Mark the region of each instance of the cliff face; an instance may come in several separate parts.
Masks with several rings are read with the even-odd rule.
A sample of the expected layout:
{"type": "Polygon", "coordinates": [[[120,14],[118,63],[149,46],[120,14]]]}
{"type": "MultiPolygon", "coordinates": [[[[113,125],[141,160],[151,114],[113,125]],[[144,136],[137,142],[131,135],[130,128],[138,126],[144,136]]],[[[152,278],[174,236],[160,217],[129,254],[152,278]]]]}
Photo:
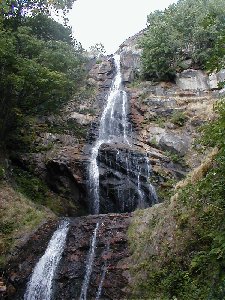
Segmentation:
{"type": "MultiPolygon", "coordinates": [[[[79,299],[82,290],[82,286],[88,264],[91,249],[94,254],[93,263],[88,266],[92,269],[89,285],[87,292],[87,299],[95,299],[101,287],[101,299],[122,299],[128,296],[128,292],[127,288],[129,279],[128,272],[128,259],[129,253],[127,241],[127,232],[130,221],[130,214],[107,214],[109,215],[90,216],[78,218],[70,219],[70,227],[63,255],[54,280],[53,289],[53,299],[79,299]],[[92,249],[92,245],[93,233],[97,227],[95,248],[92,249]]],[[[48,222],[37,231],[31,235],[29,240],[20,248],[19,253],[12,258],[6,271],[8,278],[8,292],[7,299],[23,299],[28,280],[35,265],[46,249],[47,243],[56,227],[58,222],[48,222]]]]}
{"type": "MultiPolygon", "coordinates": [[[[21,154],[17,159],[23,167],[32,168],[33,172],[47,182],[53,191],[63,196],[65,200],[65,207],[70,200],[77,208],[76,212],[67,210],[70,217],[70,228],[64,253],[54,283],[54,299],[79,299],[94,230],[99,223],[98,228],[94,263],[88,291],[88,299],[95,299],[103,276],[102,294],[103,299],[122,299],[130,296],[127,287],[131,282],[129,274],[127,232],[130,221],[130,214],[137,206],[138,191],[137,186],[142,188],[150,206],[155,203],[147,195],[149,178],[158,193],[159,203],[169,199],[177,181],[185,177],[188,172],[199,165],[202,157],[192,145],[198,134],[198,127],[213,118],[213,105],[218,97],[217,84],[224,72],[211,77],[199,70],[186,70],[177,75],[176,83],[161,82],[157,83],[137,80],[137,75],[140,71],[140,50],[137,45],[137,40],[144,33],[141,33],[127,40],[119,49],[123,79],[129,102],[128,117],[130,126],[129,137],[133,142],[130,147],[119,142],[115,145],[103,144],[97,157],[100,171],[100,212],[109,214],[104,215],[73,218],[77,215],[88,214],[90,205],[88,167],[93,143],[97,138],[100,118],[115,72],[115,68],[112,57],[104,57],[88,66],[89,74],[86,87],[90,94],[85,93],[69,103],[60,116],[40,120],[39,126],[44,128],[34,143],[38,144],[41,150],[37,153],[21,154]],[[146,161],[149,168],[147,173],[136,176],[140,170],[136,166],[143,166],[146,161]],[[134,195],[133,202],[128,205],[126,201],[130,194],[134,195]],[[63,132],[61,127],[64,122],[69,126],[63,132]],[[127,184],[127,172],[132,180],[127,184]]],[[[29,240],[20,250],[23,255],[14,255],[7,268],[7,277],[9,281],[8,292],[9,299],[21,299],[29,277],[35,264],[44,252],[48,241],[57,223],[45,224],[41,229],[32,235],[29,240]]],[[[149,212],[159,211],[164,206],[158,205],[149,212]]]]}

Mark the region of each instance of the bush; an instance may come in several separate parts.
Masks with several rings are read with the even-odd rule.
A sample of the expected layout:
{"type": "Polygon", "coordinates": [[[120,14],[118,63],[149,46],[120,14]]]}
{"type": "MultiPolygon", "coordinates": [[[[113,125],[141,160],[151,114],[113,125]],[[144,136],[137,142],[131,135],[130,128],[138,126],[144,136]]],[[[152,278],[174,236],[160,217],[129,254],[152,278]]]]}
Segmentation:
{"type": "Polygon", "coordinates": [[[180,111],[176,111],[172,114],[171,121],[172,123],[181,127],[184,126],[185,122],[187,121],[187,117],[185,113],[180,111]]]}

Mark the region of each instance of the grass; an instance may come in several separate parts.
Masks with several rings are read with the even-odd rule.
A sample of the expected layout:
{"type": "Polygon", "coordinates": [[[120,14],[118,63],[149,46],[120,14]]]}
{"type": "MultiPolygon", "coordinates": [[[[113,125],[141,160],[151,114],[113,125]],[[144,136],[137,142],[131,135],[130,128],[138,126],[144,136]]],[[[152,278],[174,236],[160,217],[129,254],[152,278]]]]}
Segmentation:
{"type": "Polygon", "coordinates": [[[185,113],[181,111],[174,111],[172,115],[170,120],[172,123],[181,127],[185,125],[185,124],[188,119],[185,113]]]}
{"type": "Polygon", "coordinates": [[[49,210],[48,210],[42,206],[38,206],[33,203],[27,198],[23,195],[17,191],[9,184],[5,182],[1,182],[0,185],[0,251],[0,267],[3,267],[7,260],[7,257],[14,248],[24,237],[27,234],[34,229],[46,219],[55,218],[55,215],[49,210]]]}
{"type": "Polygon", "coordinates": [[[184,157],[182,157],[179,155],[170,151],[165,151],[165,155],[173,162],[179,164],[184,167],[187,167],[187,163],[185,161],[184,157]]]}

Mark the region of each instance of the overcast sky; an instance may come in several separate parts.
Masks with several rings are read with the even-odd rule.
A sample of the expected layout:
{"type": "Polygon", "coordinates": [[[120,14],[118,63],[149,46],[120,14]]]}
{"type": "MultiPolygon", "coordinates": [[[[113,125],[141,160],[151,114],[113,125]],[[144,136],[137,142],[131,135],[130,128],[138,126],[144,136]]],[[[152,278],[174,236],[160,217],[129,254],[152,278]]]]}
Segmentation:
{"type": "Polygon", "coordinates": [[[73,8],[69,14],[70,25],[72,26],[75,38],[80,42],[84,48],[88,50],[90,46],[92,46],[100,42],[104,45],[108,55],[109,54],[114,53],[125,39],[133,35],[146,27],[147,15],[151,12],[158,9],[162,10],[167,7],[172,3],[178,2],[174,0],[105,0],[77,0],[74,4],[73,8]]]}

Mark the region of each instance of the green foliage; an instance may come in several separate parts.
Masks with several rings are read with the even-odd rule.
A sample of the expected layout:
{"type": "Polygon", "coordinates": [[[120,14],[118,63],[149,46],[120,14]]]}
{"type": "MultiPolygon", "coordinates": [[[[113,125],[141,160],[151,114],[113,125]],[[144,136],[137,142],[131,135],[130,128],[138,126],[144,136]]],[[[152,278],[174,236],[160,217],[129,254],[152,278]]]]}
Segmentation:
{"type": "MultiPolygon", "coordinates": [[[[96,43],[96,44],[90,47],[90,53],[97,58],[99,58],[104,55],[105,55],[106,51],[103,44],[101,43],[96,43]]],[[[98,60],[97,62],[99,63],[98,60]]]]}
{"type": "Polygon", "coordinates": [[[182,70],[182,65],[185,65],[184,60],[191,59],[193,65],[197,65],[201,67],[205,67],[217,45],[221,45],[221,35],[224,31],[225,25],[225,12],[223,0],[181,0],[176,4],[171,5],[164,11],[157,11],[148,15],[148,29],[141,43],[143,50],[142,60],[143,66],[143,73],[147,78],[168,79],[173,79],[176,72],[182,70]]]}
{"type": "Polygon", "coordinates": [[[185,113],[181,111],[174,111],[171,117],[171,121],[172,123],[181,127],[184,126],[185,122],[187,121],[187,117],[185,113]]]}
{"type": "Polygon", "coordinates": [[[46,204],[46,200],[48,197],[49,190],[47,186],[38,178],[32,175],[31,174],[31,173],[15,167],[14,170],[14,174],[16,182],[18,186],[18,190],[33,201],[34,202],[42,205],[46,204]]]}
{"type": "Polygon", "coordinates": [[[169,157],[172,162],[177,163],[185,167],[186,165],[187,167],[187,165],[183,157],[182,157],[176,153],[169,151],[165,151],[165,155],[169,157]]]}
{"type": "Polygon", "coordinates": [[[62,206],[61,199],[57,196],[52,193],[44,182],[40,179],[29,172],[17,167],[14,167],[14,176],[17,186],[18,191],[20,192],[28,198],[33,202],[39,205],[42,205],[52,210],[55,214],[60,215],[64,213],[64,209],[62,206]]]}
{"type": "Polygon", "coordinates": [[[71,30],[54,21],[50,18],[44,15],[39,14],[33,17],[23,17],[23,21],[15,30],[10,23],[11,19],[5,19],[5,28],[0,29],[0,104],[1,108],[0,113],[0,138],[1,142],[5,141],[6,137],[12,141],[12,136],[18,136],[18,132],[29,126],[29,122],[30,116],[40,116],[57,112],[66,103],[78,92],[79,86],[85,75],[83,67],[84,61],[82,54],[82,49],[71,37],[71,30]]]}
{"type": "Polygon", "coordinates": [[[4,267],[4,266],[7,261],[7,255],[13,250],[14,246],[18,244],[22,240],[20,240],[26,233],[30,232],[38,226],[42,222],[47,218],[54,217],[53,213],[48,212],[42,207],[35,205],[19,193],[14,190],[10,185],[5,182],[1,182],[0,187],[1,210],[0,211],[0,267],[4,267]]]}
{"type": "Polygon", "coordinates": [[[53,9],[58,10],[63,10],[65,14],[72,6],[75,0],[53,0],[55,1],[47,0],[23,0],[25,1],[17,0],[1,0],[0,4],[0,8],[1,16],[4,19],[11,19],[13,24],[17,26],[23,19],[26,15],[31,15],[36,16],[34,15],[42,13],[40,14],[50,15],[50,14],[53,9]]]}
{"type": "Polygon", "coordinates": [[[225,141],[224,137],[225,129],[225,99],[222,99],[218,101],[214,107],[215,112],[217,113],[217,119],[210,123],[210,125],[205,125],[202,129],[202,130],[204,134],[202,138],[202,144],[207,147],[209,146],[212,147],[216,146],[224,150],[225,146],[225,141]]]}

